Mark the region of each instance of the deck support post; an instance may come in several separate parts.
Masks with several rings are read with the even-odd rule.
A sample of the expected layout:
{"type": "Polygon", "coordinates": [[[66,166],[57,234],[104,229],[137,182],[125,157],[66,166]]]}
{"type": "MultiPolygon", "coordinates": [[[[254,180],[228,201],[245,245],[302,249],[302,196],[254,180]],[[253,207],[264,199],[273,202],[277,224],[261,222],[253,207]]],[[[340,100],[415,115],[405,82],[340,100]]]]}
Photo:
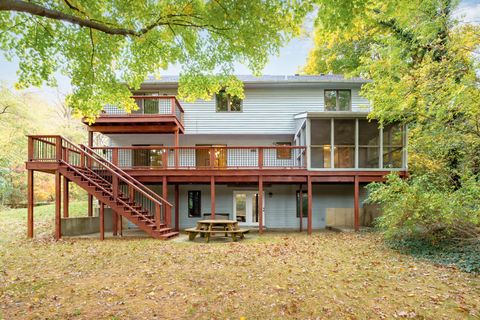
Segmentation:
{"type": "Polygon", "coordinates": [[[64,175],[63,180],[63,216],[64,218],[68,218],[69,216],[69,181],[64,175]]]}
{"type": "MultiPolygon", "coordinates": [[[[168,200],[168,185],[167,176],[163,176],[162,181],[162,196],[167,202],[168,200]]],[[[166,205],[163,206],[164,216],[164,222],[167,227],[170,227],[170,223],[171,217],[168,216],[172,214],[171,213],[170,210],[168,210],[166,205]]]]}
{"type": "Polygon", "coordinates": [[[174,153],[174,164],[175,168],[178,168],[179,166],[179,148],[178,150],[179,144],[179,131],[178,127],[175,131],[174,136],[174,144],[175,148],[174,153]]]}
{"type": "Polygon", "coordinates": [[[299,218],[300,216],[299,223],[299,231],[302,232],[303,230],[303,195],[302,184],[300,184],[299,191],[299,218]]]}
{"type": "Polygon", "coordinates": [[[307,231],[310,236],[312,233],[312,185],[311,176],[307,176],[307,185],[308,205],[308,210],[307,227],[307,231]]]}
{"type": "Polygon", "coordinates": [[[119,214],[118,215],[118,231],[120,236],[123,236],[123,216],[119,214]]]}
{"type": "Polygon", "coordinates": [[[102,202],[100,202],[99,218],[100,222],[100,240],[104,240],[105,236],[104,237],[105,231],[105,227],[104,210],[104,203],[102,202]]]}
{"type": "Polygon", "coordinates": [[[113,236],[117,236],[118,226],[118,216],[117,212],[112,209],[112,234],[113,236]]]}
{"type": "Polygon", "coordinates": [[[91,217],[93,216],[93,196],[89,194],[88,197],[88,216],[91,217]]]}
{"type": "Polygon", "coordinates": [[[27,214],[27,237],[29,238],[33,238],[34,230],[34,170],[28,170],[27,187],[27,199],[28,203],[27,214]]]}
{"type": "MultiPolygon", "coordinates": [[[[88,197],[88,216],[91,217],[93,216],[93,196],[89,194],[88,197]]],[[[93,131],[88,131],[88,147],[91,148],[93,147],[93,131]]]]}
{"type": "Polygon", "coordinates": [[[259,175],[258,181],[258,185],[259,191],[258,196],[257,211],[259,215],[259,219],[258,217],[259,223],[259,233],[262,234],[263,232],[263,176],[261,175],[259,175]]]}
{"type": "Polygon", "coordinates": [[[360,177],[356,176],[354,178],[354,229],[355,231],[359,231],[360,227],[359,211],[359,178],[360,177]]]}
{"type": "Polygon", "coordinates": [[[61,195],[62,197],[61,190],[61,175],[58,169],[55,173],[55,239],[58,240],[61,238],[61,195]]]}
{"type": "Polygon", "coordinates": [[[175,217],[175,231],[179,231],[179,185],[177,184],[175,184],[174,193],[175,217]]]}
{"type": "Polygon", "coordinates": [[[211,201],[211,219],[214,220],[215,218],[215,205],[216,207],[215,198],[215,180],[214,176],[211,176],[210,183],[210,187],[211,195],[210,193],[211,201]]]}

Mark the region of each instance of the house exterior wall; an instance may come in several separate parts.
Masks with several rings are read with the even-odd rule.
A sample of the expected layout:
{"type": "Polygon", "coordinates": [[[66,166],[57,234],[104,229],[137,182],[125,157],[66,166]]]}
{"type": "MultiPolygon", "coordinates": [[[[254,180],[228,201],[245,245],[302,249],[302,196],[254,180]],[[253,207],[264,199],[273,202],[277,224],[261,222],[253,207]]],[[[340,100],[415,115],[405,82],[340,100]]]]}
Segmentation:
{"type": "MultiPolygon", "coordinates": [[[[293,86],[279,85],[271,87],[245,88],[245,96],[242,107],[242,112],[216,112],[215,96],[210,100],[198,100],[194,102],[180,101],[184,111],[184,120],[185,134],[288,134],[295,134],[296,125],[294,115],[304,112],[319,112],[324,111],[324,90],[328,88],[343,89],[351,89],[351,95],[352,111],[369,111],[369,101],[359,95],[360,84],[311,84],[307,86],[293,86]]],[[[160,89],[154,91],[160,95],[177,95],[177,90],[172,88],[160,89]]],[[[110,106],[105,109],[107,113],[116,108],[110,106]]]]}

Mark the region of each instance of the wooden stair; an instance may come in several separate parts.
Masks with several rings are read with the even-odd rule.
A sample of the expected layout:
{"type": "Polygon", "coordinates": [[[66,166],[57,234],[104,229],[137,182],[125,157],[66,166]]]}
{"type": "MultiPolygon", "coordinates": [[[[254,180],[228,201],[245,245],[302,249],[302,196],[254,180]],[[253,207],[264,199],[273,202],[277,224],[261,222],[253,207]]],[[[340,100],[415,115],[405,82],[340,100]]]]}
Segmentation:
{"type": "Polygon", "coordinates": [[[110,207],[114,211],[124,217],[154,238],[166,240],[177,236],[179,232],[174,231],[162,222],[157,229],[154,215],[141,205],[137,203],[127,195],[120,191],[116,201],[114,196],[113,185],[92,169],[71,166],[67,164],[60,165],[60,172],[71,181],[75,183],[97,199],[110,207]]]}

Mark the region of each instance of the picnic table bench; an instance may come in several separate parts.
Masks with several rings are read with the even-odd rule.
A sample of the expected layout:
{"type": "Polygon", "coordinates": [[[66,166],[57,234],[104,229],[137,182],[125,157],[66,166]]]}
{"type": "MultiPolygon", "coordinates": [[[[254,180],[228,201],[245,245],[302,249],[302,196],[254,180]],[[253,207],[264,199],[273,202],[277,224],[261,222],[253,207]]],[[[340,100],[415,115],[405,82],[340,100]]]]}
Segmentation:
{"type": "Polygon", "coordinates": [[[240,229],[238,226],[238,222],[233,220],[202,220],[197,222],[197,227],[185,229],[189,236],[189,240],[192,242],[199,233],[201,237],[205,237],[207,243],[209,242],[212,234],[213,235],[216,233],[224,234],[226,237],[231,236],[233,241],[238,241],[237,235],[241,239],[243,239],[245,234],[250,231],[247,229],[240,229]]]}

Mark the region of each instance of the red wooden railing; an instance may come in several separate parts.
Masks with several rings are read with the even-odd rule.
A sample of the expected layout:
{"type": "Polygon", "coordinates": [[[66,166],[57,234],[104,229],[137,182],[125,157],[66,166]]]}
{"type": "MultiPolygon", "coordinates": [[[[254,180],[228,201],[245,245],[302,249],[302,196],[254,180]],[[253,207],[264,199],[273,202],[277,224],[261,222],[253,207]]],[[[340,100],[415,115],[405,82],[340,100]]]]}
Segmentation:
{"type": "Polygon", "coordinates": [[[132,96],[140,109],[135,110],[128,114],[123,110],[117,108],[113,106],[107,106],[104,108],[104,112],[101,116],[131,116],[146,115],[144,116],[162,115],[175,116],[179,122],[183,124],[184,111],[180,103],[175,96],[170,96],[165,95],[161,96],[132,96]]]}
{"type": "Polygon", "coordinates": [[[171,169],[302,169],[306,168],[306,146],[300,146],[185,146],[177,147],[155,146],[127,146],[123,147],[100,147],[92,148],[105,158],[122,168],[148,168],[171,169]]]}
{"type": "Polygon", "coordinates": [[[28,161],[51,162],[56,162],[67,166],[79,174],[83,174],[79,169],[87,169],[103,181],[111,185],[114,200],[127,207],[132,206],[125,200],[125,196],[139,204],[149,213],[144,217],[148,220],[151,220],[159,228],[162,223],[168,226],[170,225],[171,211],[172,205],[167,201],[129,175],[116,165],[101,156],[93,150],[83,145],[76,145],[64,137],[52,135],[44,136],[28,136],[28,161]]]}

